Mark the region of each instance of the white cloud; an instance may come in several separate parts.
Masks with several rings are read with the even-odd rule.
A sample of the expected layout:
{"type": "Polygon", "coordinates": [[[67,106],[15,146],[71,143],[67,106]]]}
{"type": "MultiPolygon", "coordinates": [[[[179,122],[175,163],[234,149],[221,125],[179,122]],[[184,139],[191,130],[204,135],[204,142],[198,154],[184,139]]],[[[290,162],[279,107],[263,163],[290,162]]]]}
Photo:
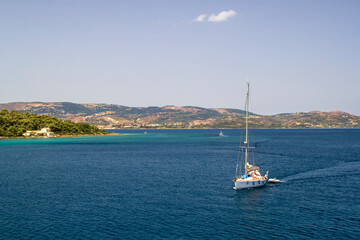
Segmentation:
{"type": "MultiPolygon", "coordinates": [[[[218,14],[217,15],[213,14],[209,16],[208,21],[213,22],[219,22],[226,21],[230,18],[236,15],[237,14],[234,10],[231,10],[227,11],[223,11],[218,14]]],[[[201,16],[202,16],[201,14],[198,18],[201,16]]]]}
{"type": "Polygon", "coordinates": [[[205,20],[206,16],[206,14],[202,14],[198,16],[195,20],[197,22],[203,22],[205,20]]]}

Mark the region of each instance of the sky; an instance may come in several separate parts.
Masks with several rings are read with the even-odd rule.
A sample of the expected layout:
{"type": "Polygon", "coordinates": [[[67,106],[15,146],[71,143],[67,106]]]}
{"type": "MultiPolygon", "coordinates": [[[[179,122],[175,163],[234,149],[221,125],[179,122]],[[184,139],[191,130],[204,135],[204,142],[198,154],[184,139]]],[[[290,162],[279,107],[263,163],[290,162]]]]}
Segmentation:
{"type": "Polygon", "coordinates": [[[139,107],[172,105],[244,109],[246,82],[250,82],[252,112],[260,114],[272,114],[296,112],[341,110],[360,116],[360,1],[304,0],[226,0],[181,0],[176,1],[168,0],[56,0],[0,0],[0,103],[36,101],[50,102],[102,103],[139,107]]]}

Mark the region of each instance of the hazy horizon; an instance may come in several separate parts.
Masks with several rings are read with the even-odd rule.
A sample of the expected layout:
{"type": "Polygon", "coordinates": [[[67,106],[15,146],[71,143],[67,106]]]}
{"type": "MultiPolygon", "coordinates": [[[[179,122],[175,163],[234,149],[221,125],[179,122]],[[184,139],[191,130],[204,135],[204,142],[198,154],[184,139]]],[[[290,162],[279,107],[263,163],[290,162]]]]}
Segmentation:
{"type": "Polygon", "coordinates": [[[355,0],[343,1],[326,0],[313,1],[309,0],[299,1],[239,1],[235,0],[223,1],[167,1],[163,0],[105,1],[81,0],[47,1],[43,0],[29,1],[15,1],[5,0],[0,3],[0,76],[1,81],[0,102],[51,102],[102,103],[138,107],[174,105],[179,106],[195,106],[207,108],[228,108],[243,109],[247,80],[251,82],[252,112],[267,115],[296,112],[323,111],[342,111],[360,115],[360,83],[359,79],[360,73],[360,2],[355,0]]]}

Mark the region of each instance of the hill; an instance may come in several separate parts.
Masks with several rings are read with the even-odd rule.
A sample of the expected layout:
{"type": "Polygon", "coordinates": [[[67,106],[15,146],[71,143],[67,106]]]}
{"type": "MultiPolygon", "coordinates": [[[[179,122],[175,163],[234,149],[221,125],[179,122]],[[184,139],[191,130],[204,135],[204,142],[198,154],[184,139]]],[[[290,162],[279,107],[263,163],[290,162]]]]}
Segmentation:
{"type": "Polygon", "coordinates": [[[15,137],[22,136],[25,132],[30,131],[36,132],[43,128],[49,128],[53,134],[60,135],[89,135],[104,134],[108,134],[108,132],[99,129],[98,127],[90,125],[86,123],[75,123],[68,121],[61,120],[55,117],[51,117],[46,115],[40,115],[33,113],[24,113],[13,111],[9,111],[5,109],[0,111],[0,137],[15,137]]]}
{"type": "MultiPolygon", "coordinates": [[[[220,108],[204,108],[192,106],[186,106],[182,107],[174,106],[168,106],[158,107],[154,106],[146,107],[129,107],[120,105],[108,104],[79,104],[67,102],[46,103],[42,102],[13,102],[15,103],[0,104],[0,110],[3,109],[40,114],[80,123],[86,123],[95,125],[101,128],[241,128],[244,121],[244,111],[238,109],[220,108]]],[[[310,112],[291,113],[272,115],[265,115],[251,114],[249,121],[250,127],[255,128],[360,128],[360,117],[354,115],[349,113],[339,111],[325,112],[314,111],[310,112]]]]}

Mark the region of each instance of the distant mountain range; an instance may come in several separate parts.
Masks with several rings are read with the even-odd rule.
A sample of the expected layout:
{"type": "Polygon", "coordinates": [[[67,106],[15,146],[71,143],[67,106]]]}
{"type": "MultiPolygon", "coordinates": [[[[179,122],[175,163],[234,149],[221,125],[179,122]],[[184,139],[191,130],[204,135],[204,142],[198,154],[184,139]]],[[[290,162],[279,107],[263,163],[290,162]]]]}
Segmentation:
{"type": "MultiPolygon", "coordinates": [[[[151,107],[129,107],[120,105],[108,104],[79,104],[67,102],[56,102],[52,103],[42,102],[11,102],[13,103],[0,104],[0,110],[4,109],[48,115],[75,122],[83,122],[95,125],[101,128],[241,128],[244,123],[244,110],[225,108],[205,108],[190,106],[179,107],[175,106],[151,107]]],[[[286,113],[273,115],[267,115],[251,114],[249,120],[249,126],[252,128],[360,128],[360,117],[349,113],[338,111],[325,112],[313,111],[309,112],[286,113]]]]}

